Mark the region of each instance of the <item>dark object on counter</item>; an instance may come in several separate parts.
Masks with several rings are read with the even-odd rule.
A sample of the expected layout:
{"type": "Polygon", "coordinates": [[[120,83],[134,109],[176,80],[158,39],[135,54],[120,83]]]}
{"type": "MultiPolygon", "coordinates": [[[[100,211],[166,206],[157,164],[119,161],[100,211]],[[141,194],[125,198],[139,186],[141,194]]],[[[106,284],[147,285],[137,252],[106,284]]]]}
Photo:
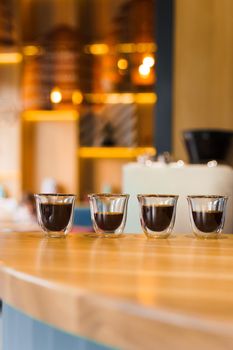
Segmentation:
{"type": "Polygon", "coordinates": [[[212,129],[197,129],[195,130],[187,130],[183,132],[184,141],[189,158],[190,163],[195,164],[203,164],[215,159],[218,163],[233,164],[233,131],[218,130],[212,129]]]}
{"type": "Polygon", "coordinates": [[[104,140],[103,138],[102,146],[111,147],[111,146],[115,146],[115,143],[113,133],[114,133],[112,125],[109,123],[108,123],[104,126],[103,130],[103,134],[104,140]]]}

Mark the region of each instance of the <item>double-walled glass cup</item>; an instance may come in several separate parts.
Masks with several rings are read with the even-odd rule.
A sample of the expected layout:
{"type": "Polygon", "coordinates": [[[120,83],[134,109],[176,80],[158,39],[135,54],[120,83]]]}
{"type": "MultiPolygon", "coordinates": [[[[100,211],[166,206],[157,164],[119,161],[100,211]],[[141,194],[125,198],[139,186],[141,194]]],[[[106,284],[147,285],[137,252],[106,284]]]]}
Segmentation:
{"type": "Polygon", "coordinates": [[[203,238],[217,238],[222,231],[224,226],[227,200],[228,198],[225,196],[205,196],[202,195],[198,196],[189,196],[187,197],[189,208],[189,213],[191,225],[194,233],[196,237],[203,238]]]}
{"type": "Polygon", "coordinates": [[[127,213],[127,207],[129,195],[125,194],[106,194],[92,194],[88,196],[90,202],[91,216],[93,224],[93,228],[98,236],[109,237],[116,237],[120,236],[123,232],[125,225],[127,213]]]}
{"type": "Polygon", "coordinates": [[[140,208],[140,220],[142,228],[147,237],[152,238],[167,238],[171,233],[173,229],[175,221],[176,211],[178,197],[179,196],[175,195],[139,194],[137,197],[139,202],[140,208]]]}
{"type": "Polygon", "coordinates": [[[73,216],[75,201],[76,196],[72,194],[35,194],[36,205],[37,211],[37,216],[38,222],[42,229],[48,237],[59,238],[65,237],[72,228],[73,220],[73,216]]]}

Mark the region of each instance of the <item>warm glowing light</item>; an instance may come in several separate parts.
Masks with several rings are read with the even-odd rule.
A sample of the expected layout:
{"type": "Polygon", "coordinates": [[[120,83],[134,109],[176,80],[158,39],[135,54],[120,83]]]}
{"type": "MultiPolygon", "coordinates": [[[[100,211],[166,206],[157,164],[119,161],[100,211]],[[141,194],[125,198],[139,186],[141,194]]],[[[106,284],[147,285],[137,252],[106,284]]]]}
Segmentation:
{"type": "Polygon", "coordinates": [[[150,56],[145,56],[143,60],[143,65],[147,66],[151,68],[155,63],[154,57],[150,56]]]}
{"type": "Polygon", "coordinates": [[[103,104],[101,103],[112,104],[116,104],[120,103],[125,104],[137,103],[148,104],[152,104],[156,103],[157,99],[157,95],[154,93],[136,93],[126,92],[124,93],[102,93],[86,94],[85,96],[90,102],[98,104],[98,103],[103,104]]]}
{"type": "Polygon", "coordinates": [[[18,52],[0,52],[0,64],[16,64],[21,62],[22,60],[22,54],[18,52]]]}
{"type": "Polygon", "coordinates": [[[119,103],[130,104],[134,102],[134,94],[130,93],[124,93],[123,95],[122,93],[122,97],[119,93],[119,103]]]}
{"type": "Polygon", "coordinates": [[[23,112],[22,116],[24,121],[31,122],[65,122],[69,121],[70,122],[77,121],[79,117],[79,113],[75,110],[71,111],[72,110],[66,111],[58,111],[34,110],[30,110],[32,111],[27,111],[23,112]]]}
{"type": "Polygon", "coordinates": [[[131,43],[125,42],[127,43],[120,43],[116,45],[112,46],[108,46],[107,44],[103,43],[97,43],[90,45],[85,45],[84,50],[85,53],[89,54],[100,55],[110,53],[115,54],[116,52],[125,53],[137,53],[135,52],[142,53],[151,53],[156,51],[157,49],[157,45],[153,42],[147,42],[131,43]]]}
{"type": "Polygon", "coordinates": [[[89,50],[91,54],[98,55],[103,55],[108,53],[109,52],[109,48],[108,45],[103,43],[98,43],[100,44],[93,44],[89,46],[89,50]]]}
{"type": "Polygon", "coordinates": [[[135,98],[134,98],[136,103],[147,104],[153,104],[157,102],[157,95],[154,93],[137,93],[136,95],[135,93],[135,98]]]}
{"type": "Polygon", "coordinates": [[[123,43],[116,45],[116,51],[124,53],[131,53],[136,51],[136,45],[133,43],[123,43]]]}
{"type": "Polygon", "coordinates": [[[32,56],[37,55],[39,54],[41,50],[40,49],[38,46],[30,45],[26,46],[23,49],[23,51],[24,55],[28,56],[32,56]]]}
{"type": "Polygon", "coordinates": [[[126,59],[122,58],[118,60],[117,65],[119,69],[124,70],[128,68],[128,61],[126,59]]]}
{"type": "Polygon", "coordinates": [[[151,43],[147,42],[148,43],[137,43],[136,47],[136,51],[140,53],[147,52],[155,52],[157,49],[157,47],[155,43],[151,43]]]}
{"type": "Polygon", "coordinates": [[[138,44],[132,43],[125,43],[117,44],[115,48],[115,49],[117,52],[128,53],[133,53],[137,52],[141,53],[148,52],[155,52],[157,49],[157,47],[155,43],[152,43],[148,42],[146,43],[136,43],[138,44]]]}
{"type": "Polygon", "coordinates": [[[134,95],[131,93],[111,93],[106,95],[106,99],[105,103],[114,104],[118,104],[120,103],[125,104],[129,104],[134,102],[134,95]]]}
{"type": "Polygon", "coordinates": [[[119,94],[117,93],[113,93],[106,95],[106,103],[112,104],[116,104],[119,103],[119,94]]]}
{"type": "Polygon", "coordinates": [[[153,156],[156,155],[156,149],[152,147],[131,147],[133,148],[127,147],[80,147],[77,152],[80,158],[93,159],[103,159],[107,158],[114,159],[131,159],[136,158],[141,155],[148,154],[149,156],[153,156]]]}
{"type": "Polygon", "coordinates": [[[81,104],[83,100],[83,96],[81,92],[82,91],[76,90],[75,90],[72,95],[72,102],[75,104],[81,104]]]}
{"type": "Polygon", "coordinates": [[[54,88],[51,92],[50,96],[51,102],[57,104],[61,102],[62,100],[62,96],[61,92],[58,88],[54,88]]]}
{"type": "Polygon", "coordinates": [[[150,67],[147,66],[143,64],[142,63],[139,67],[139,72],[141,76],[145,76],[144,77],[149,75],[150,71],[150,67]]]}
{"type": "Polygon", "coordinates": [[[137,52],[142,53],[146,51],[147,49],[147,43],[137,43],[137,52]]]}
{"type": "Polygon", "coordinates": [[[93,103],[96,104],[101,104],[106,102],[106,94],[102,93],[88,93],[90,94],[86,94],[85,96],[88,101],[93,103]]]}

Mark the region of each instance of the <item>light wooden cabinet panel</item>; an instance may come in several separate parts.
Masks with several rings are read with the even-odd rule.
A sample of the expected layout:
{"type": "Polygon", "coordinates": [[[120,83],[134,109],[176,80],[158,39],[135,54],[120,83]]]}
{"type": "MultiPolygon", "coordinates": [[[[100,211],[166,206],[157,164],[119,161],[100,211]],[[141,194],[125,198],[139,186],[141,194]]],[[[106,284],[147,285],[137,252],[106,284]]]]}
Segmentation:
{"type": "Polygon", "coordinates": [[[177,158],[185,158],[185,150],[181,140],[181,136],[182,130],[197,128],[221,128],[233,130],[233,22],[232,18],[233,8],[233,0],[176,0],[175,13],[175,19],[174,48],[175,52],[174,73],[174,115],[173,123],[174,153],[177,158]]]}
{"type": "Polygon", "coordinates": [[[22,174],[22,187],[24,191],[31,192],[39,192],[44,179],[48,178],[52,178],[56,180],[59,191],[70,193],[78,193],[77,183],[77,158],[76,154],[78,145],[78,125],[76,112],[70,111],[53,111],[49,112],[37,111],[35,112],[26,112],[23,114],[22,129],[22,174]]]}

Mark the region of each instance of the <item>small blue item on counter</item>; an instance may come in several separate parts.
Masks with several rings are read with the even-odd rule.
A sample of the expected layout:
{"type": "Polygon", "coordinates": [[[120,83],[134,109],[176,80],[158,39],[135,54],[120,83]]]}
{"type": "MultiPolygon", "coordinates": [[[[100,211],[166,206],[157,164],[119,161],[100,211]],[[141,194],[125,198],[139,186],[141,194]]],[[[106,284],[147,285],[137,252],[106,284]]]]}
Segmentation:
{"type": "Polygon", "coordinates": [[[91,217],[90,210],[89,206],[85,207],[75,207],[74,210],[74,226],[92,227],[92,222],[91,217]]]}

